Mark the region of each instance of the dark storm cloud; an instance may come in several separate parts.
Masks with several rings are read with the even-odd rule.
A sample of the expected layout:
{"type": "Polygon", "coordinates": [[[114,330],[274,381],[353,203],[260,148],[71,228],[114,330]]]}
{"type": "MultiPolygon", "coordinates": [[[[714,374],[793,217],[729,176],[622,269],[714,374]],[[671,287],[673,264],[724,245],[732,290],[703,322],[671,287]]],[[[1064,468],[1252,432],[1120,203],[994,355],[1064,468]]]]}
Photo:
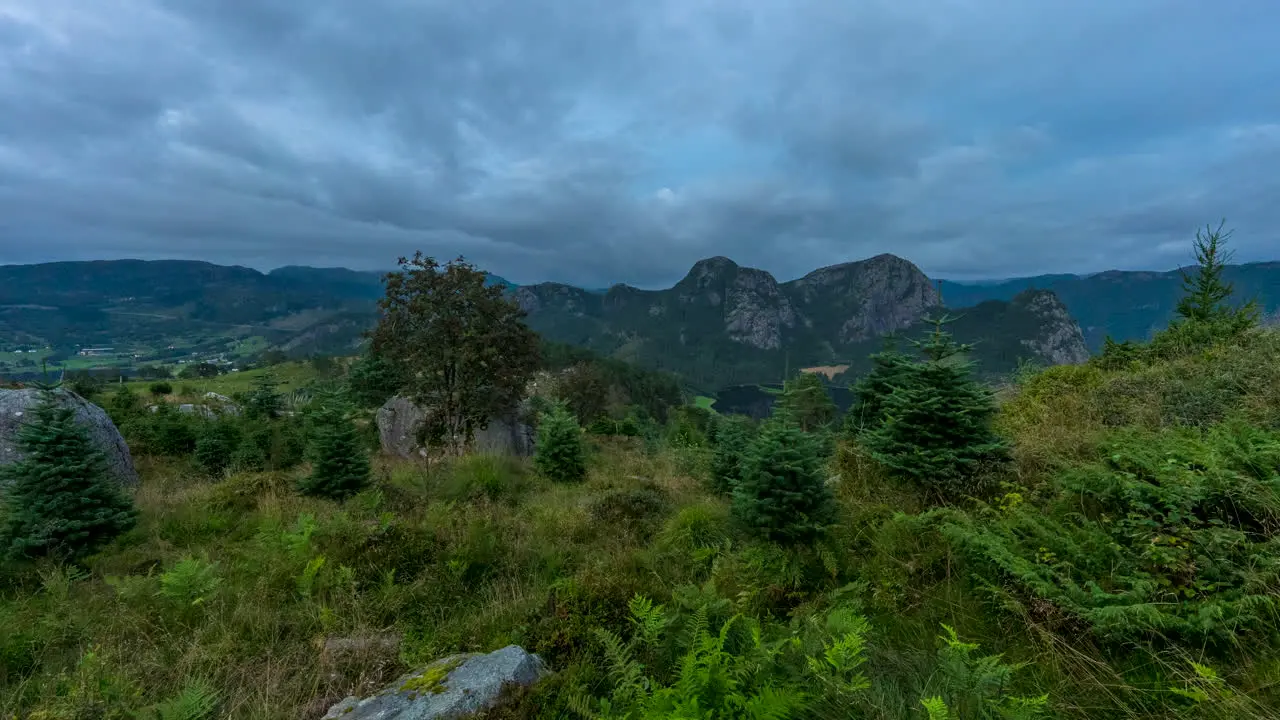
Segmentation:
{"type": "Polygon", "coordinates": [[[788,278],[822,265],[894,251],[939,276],[969,277],[1175,265],[1186,261],[1194,228],[1225,216],[1235,228],[1239,260],[1268,258],[1279,246],[1280,56],[1272,47],[1280,7],[1267,0],[1243,0],[1224,6],[1151,0],[1006,3],[993,0],[832,2],[828,0],[616,0],[442,1],[252,0],[0,0],[0,263],[100,257],[188,257],[265,267],[301,264],[383,268],[417,248],[444,258],[460,254],[516,281],[554,279],[589,284],[669,284],[699,258],[720,253],[788,278]]]}

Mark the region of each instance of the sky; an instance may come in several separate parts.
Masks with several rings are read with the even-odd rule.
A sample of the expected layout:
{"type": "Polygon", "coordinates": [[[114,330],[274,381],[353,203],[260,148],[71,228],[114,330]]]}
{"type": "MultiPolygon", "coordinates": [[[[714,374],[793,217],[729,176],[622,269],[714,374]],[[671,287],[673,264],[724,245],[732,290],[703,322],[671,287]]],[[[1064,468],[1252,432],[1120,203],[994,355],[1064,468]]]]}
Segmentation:
{"type": "Polygon", "coordinates": [[[790,280],[818,267],[889,253],[908,258],[933,277],[975,279],[1112,269],[1168,269],[1189,263],[1196,228],[1226,219],[1238,261],[1280,259],[1280,1],[1260,0],[465,0],[0,0],[0,264],[111,258],[188,258],[267,269],[288,264],[386,270],[416,249],[442,260],[459,256],[513,281],[661,287],[674,283],[699,259],[719,254],[790,280]]]}

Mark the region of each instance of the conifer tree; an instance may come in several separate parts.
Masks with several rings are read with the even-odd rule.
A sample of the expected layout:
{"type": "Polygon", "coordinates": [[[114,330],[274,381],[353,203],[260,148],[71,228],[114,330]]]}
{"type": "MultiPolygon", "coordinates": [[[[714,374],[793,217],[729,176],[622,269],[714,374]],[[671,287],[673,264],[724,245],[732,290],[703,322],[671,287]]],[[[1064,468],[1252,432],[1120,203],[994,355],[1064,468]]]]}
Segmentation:
{"type": "Polygon", "coordinates": [[[817,373],[801,373],[799,376],[785,382],[783,392],[774,413],[787,416],[804,431],[810,432],[827,427],[832,423],[839,412],[817,373]]]}
{"type": "Polygon", "coordinates": [[[750,418],[739,415],[721,416],[716,427],[716,446],[711,465],[711,486],[716,493],[731,494],[740,479],[743,460],[751,445],[753,430],[750,418]]]}
{"type": "Polygon", "coordinates": [[[535,466],[542,475],[556,482],[577,482],[586,478],[585,450],[581,429],[575,417],[563,403],[556,403],[550,410],[542,415],[539,426],[534,461],[535,466]]]}
{"type": "Polygon", "coordinates": [[[131,498],[110,479],[105,457],[93,444],[84,428],[75,421],[73,408],[58,406],[52,389],[44,388],[41,403],[33,410],[33,418],[19,429],[17,444],[24,457],[22,461],[0,468],[0,485],[6,485],[5,500],[8,512],[0,531],[0,554],[16,557],[50,556],[63,560],[75,560],[92,553],[136,524],[137,513],[131,498]]]}
{"type": "Polygon", "coordinates": [[[878,426],[882,419],[885,401],[893,392],[895,387],[904,383],[915,368],[913,360],[898,349],[896,339],[891,336],[885,339],[885,348],[871,356],[873,365],[870,371],[851,387],[856,399],[846,416],[844,425],[846,433],[853,434],[878,426]]]}
{"type": "Polygon", "coordinates": [[[336,392],[317,399],[319,409],[313,417],[312,434],[309,452],[312,468],[311,474],[300,481],[299,488],[303,494],[339,500],[355,495],[367,486],[370,473],[369,461],[364,444],[351,420],[348,406],[336,392]]]}
{"type": "Polygon", "coordinates": [[[746,455],[741,468],[741,477],[734,491],[732,508],[735,516],[756,534],[784,543],[803,543],[812,541],[835,521],[835,507],[833,497],[825,482],[818,438],[804,431],[787,417],[768,420],[746,455]]]}
{"type": "Polygon", "coordinates": [[[278,391],[278,383],[273,374],[267,373],[253,379],[251,389],[246,399],[244,413],[247,418],[253,420],[271,420],[280,416],[284,404],[278,391]]]}
{"type": "Polygon", "coordinates": [[[861,433],[859,439],[874,458],[897,475],[911,479],[925,489],[949,497],[969,495],[981,490],[974,484],[984,463],[1003,461],[1007,456],[1007,446],[992,430],[992,420],[996,410],[992,394],[971,376],[972,363],[961,359],[971,346],[956,343],[942,327],[952,319],[944,317],[934,320],[934,329],[925,341],[915,343],[924,356],[883,401],[881,423],[861,433]]]}
{"type": "Polygon", "coordinates": [[[220,475],[233,461],[233,457],[240,444],[241,436],[238,424],[229,419],[222,418],[205,423],[198,435],[194,451],[195,460],[209,475],[220,475]]]}
{"type": "Polygon", "coordinates": [[[1237,308],[1227,303],[1234,291],[1233,284],[1223,279],[1223,272],[1232,255],[1223,248],[1232,234],[1221,232],[1225,221],[1216,229],[1207,226],[1197,232],[1194,246],[1197,263],[1195,274],[1182,272],[1184,295],[1177,304],[1176,312],[1179,318],[1184,321],[1214,324],[1228,331],[1241,331],[1257,323],[1258,311],[1255,301],[1250,301],[1237,308]]]}

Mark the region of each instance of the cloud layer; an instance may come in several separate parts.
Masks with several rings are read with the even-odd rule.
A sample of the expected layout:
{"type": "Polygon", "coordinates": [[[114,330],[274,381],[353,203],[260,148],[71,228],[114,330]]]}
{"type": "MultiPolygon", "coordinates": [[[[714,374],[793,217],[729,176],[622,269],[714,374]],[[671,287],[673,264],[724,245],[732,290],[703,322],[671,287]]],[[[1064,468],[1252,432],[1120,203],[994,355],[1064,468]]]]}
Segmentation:
{"type": "Polygon", "coordinates": [[[699,258],[721,253],[787,279],[819,266],[890,252],[910,258],[933,276],[960,278],[1146,267],[1164,269],[1187,261],[1195,227],[1227,217],[1241,261],[1280,256],[1280,54],[1273,41],[1280,8],[1273,0],[1243,0],[1222,4],[1149,0],[1045,0],[1031,4],[986,0],[611,0],[311,0],[0,0],[0,263],[120,257],[189,257],[268,268],[290,263],[384,269],[416,248],[442,258],[460,255],[521,283],[549,279],[592,285],[665,285],[677,279],[699,258]]]}

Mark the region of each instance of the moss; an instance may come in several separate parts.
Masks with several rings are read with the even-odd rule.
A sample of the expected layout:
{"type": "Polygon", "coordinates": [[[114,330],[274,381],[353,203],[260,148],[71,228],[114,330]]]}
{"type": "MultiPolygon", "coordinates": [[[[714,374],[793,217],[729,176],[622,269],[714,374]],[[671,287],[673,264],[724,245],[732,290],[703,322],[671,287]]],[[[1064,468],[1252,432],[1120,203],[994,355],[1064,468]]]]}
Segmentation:
{"type": "Polygon", "coordinates": [[[423,673],[409,679],[401,686],[400,691],[409,693],[420,694],[424,693],[437,694],[443,693],[447,689],[446,682],[449,675],[463,662],[463,658],[455,658],[450,660],[439,662],[427,668],[423,673]]]}

